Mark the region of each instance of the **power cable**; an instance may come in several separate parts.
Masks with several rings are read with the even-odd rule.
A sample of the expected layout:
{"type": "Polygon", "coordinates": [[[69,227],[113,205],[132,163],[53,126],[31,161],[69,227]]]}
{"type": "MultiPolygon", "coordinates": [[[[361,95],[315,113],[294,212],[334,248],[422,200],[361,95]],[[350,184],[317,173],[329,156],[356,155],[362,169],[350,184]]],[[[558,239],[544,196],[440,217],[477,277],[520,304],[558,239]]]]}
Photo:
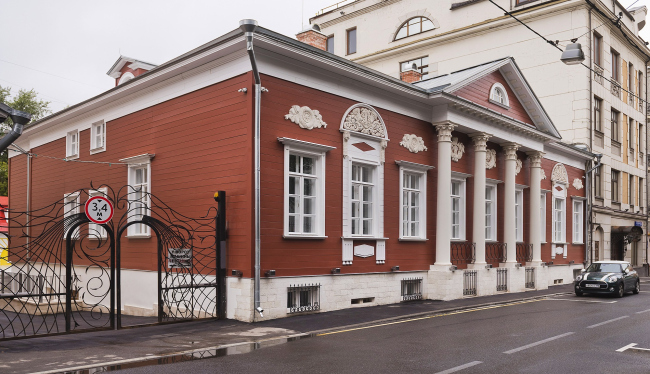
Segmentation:
{"type": "MultiPolygon", "coordinates": [[[[45,94],[39,93],[38,95],[46,97],[53,101],[67,105],[71,105],[69,103],[58,100],[50,96],[45,94]]],[[[20,85],[19,85],[2,78],[0,78],[0,80],[8,83],[12,85],[12,86],[16,86],[22,88],[26,90],[28,90],[30,89],[24,86],[20,85]]]]}
{"type": "MultiPolygon", "coordinates": [[[[7,150],[31,156],[34,158],[45,158],[50,159],[67,162],[85,163],[94,164],[102,164],[110,166],[115,165],[129,165],[128,163],[118,162],[111,162],[91,161],[72,159],[61,158],[40,154],[38,154],[19,149],[8,148],[7,150]]],[[[12,146],[18,148],[18,146],[12,144],[12,146]]]]}
{"type": "Polygon", "coordinates": [[[54,74],[40,70],[32,68],[19,64],[9,61],[2,59],[0,59],[0,61],[17,66],[27,69],[39,72],[44,74],[53,76],[58,78],[85,85],[91,87],[99,89],[104,89],[99,87],[82,82],[78,81],[68,78],[54,74]]]}

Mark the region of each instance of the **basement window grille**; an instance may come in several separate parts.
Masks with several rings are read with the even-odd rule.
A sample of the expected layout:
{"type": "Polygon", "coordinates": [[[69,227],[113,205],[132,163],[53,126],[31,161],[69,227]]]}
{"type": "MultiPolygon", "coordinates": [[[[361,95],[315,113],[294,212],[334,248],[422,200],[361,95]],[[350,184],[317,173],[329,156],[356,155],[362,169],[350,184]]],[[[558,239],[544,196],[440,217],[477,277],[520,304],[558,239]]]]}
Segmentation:
{"type": "Polygon", "coordinates": [[[423,278],[408,278],[401,280],[401,295],[402,301],[418,300],[422,299],[422,284],[423,278]]]}
{"type": "Polygon", "coordinates": [[[507,268],[498,268],[497,271],[497,291],[506,291],[508,290],[507,281],[507,268]]]}
{"type": "Polygon", "coordinates": [[[320,310],[320,284],[310,284],[308,285],[292,285],[288,287],[287,296],[287,308],[289,314],[316,311],[320,310]]]}
{"type": "Polygon", "coordinates": [[[533,267],[528,267],[526,268],[525,281],[525,288],[534,289],[535,287],[535,268],[533,267]]]}
{"type": "Polygon", "coordinates": [[[477,270],[465,270],[463,273],[463,296],[477,296],[477,270]]]}

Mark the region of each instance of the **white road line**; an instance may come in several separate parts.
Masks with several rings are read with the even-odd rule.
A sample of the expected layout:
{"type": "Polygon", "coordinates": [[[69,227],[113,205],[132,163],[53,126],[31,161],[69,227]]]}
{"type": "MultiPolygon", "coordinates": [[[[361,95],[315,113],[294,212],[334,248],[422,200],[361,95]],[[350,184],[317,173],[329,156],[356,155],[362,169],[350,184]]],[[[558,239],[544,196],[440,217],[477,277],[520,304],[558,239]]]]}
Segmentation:
{"type": "Polygon", "coordinates": [[[474,361],[463,365],[452,368],[436,373],[437,374],[447,374],[457,372],[474,366],[483,363],[480,361],[474,361]]]}
{"type": "Polygon", "coordinates": [[[624,319],[630,317],[628,316],[622,316],[617,318],[616,318],[599,323],[586,327],[589,328],[593,328],[597,327],[613,322],[624,319]]]}
{"type": "Polygon", "coordinates": [[[624,352],[624,351],[637,345],[636,343],[632,343],[628,345],[623,347],[616,350],[616,352],[624,352]]]}
{"type": "Polygon", "coordinates": [[[574,332],[570,332],[563,334],[559,335],[549,338],[533,343],[523,346],[508,351],[502,352],[505,354],[510,354],[514,353],[530,348],[558,339],[574,334],[574,332]]]}
{"type": "Polygon", "coordinates": [[[617,301],[600,301],[594,300],[574,299],[569,299],[551,298],[544,299],[549,301],[553,300],[566,301],[580,302],[589,303],[607,303],[610,304],[619,302],[617,301]]]}
{"type": "Polygon", "coordinates": [[[650,309],[646,309],[648,310],[644,310],[642,311],[636,312],[636,314],[647,313],[645,312],[650,312],[650,309]]]}

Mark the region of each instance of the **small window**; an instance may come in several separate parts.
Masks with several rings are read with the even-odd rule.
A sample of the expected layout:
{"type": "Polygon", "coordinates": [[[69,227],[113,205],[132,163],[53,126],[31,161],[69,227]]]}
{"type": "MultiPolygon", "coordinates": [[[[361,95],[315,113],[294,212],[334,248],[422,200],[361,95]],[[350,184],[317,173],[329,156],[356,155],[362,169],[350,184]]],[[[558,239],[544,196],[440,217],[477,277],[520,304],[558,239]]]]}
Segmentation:
{"type": "Polygon", "coordinates": [[[602,67],[602,36],[596,33],[594,33],[594,62],[598,65],[602,67]]]}
{"type": "Polygon", "coordinates": [[[594,100],[594,127],[596,131],[602,132],[602,99],[595,97],[594,100]]]}
{"type": "Polygon", "coordinates": [[[466,177],[454,178],[452,171],[451,192],[451,239],[456,240],[465,240],[466,226],[465,218],[466,194],[466,177]]]}
{"type": "Polygon", "coordinates": [[[320,309],[320,284],[312,284],[310,285],[290,285],[287,290],[287,313],[291,314],[295,313],[317,311],[320,309]]]}
{"type": "Polygon", "coordinates": [[[500,106],[509,107],[509,101],[506,89],[502,84],[498,83],[494,83],[491,88],[490,93],[490,102],[494,103],[500,106]]]}
{"type": "Polygon", "coordinates": [[[418,34],[434,29],[435,27],[432,21],[425,17],[415,17],[406,21],[400,28],[396,34],[394,40],[398,40],[414,35],[418,34]]]}
{"type": "Polygon", "coordinates": [[[635,152],[634,151],[634,130],[635,132],[634,120],[630,117],[628,124],[628,147],[631,153],[635,152]]]}
{"type": "MultiPolygon", "coordinates": [[[[104,239],[108,237],[105,229],[100,225],[90,222],[88,226],[89,239],[104,239]]],[[[107,188],[101,188],[98,190],[89,190],[89,199],[93,197],[98,196],[107,197],[107,188]]]]}
{"type": "Polygon", "coordinates": [[[357,31],[356,27],[351,29],[347,30],[347,50],[346,54],[353,54],[357,52],[357,31]]]}
{"type": "Polygon", "coordinates": [[[639,178],[638,193],[638,205],[641,207],[643,207],[643,186],[644,180],[643,178],[639,178]]]}
{"type": "Polygon", "coordinates": [[[523,190],[518,188],[515,192],[515,222],[516,242],[523,242],[523,190]]]}
{"type": "Polygon", "coordinates": [[[619,112],[615,110],[612,107],[611,112],[611,139],[614,141],[619,142],[620,140],[619,117],[619,112]]]}
{"type": "Polygon", "coordinates": [[[485,240],[492,241],[497,241],[496,229],[497,225],[497,185],[486,185],[485,202],[485,240]]]}
{"type": "Polygon", "coordinates": [[[602,190],[602,174],[601,169],[602,171],[602,165],[600,166],[594,170],[594,188],[595,196],[601,198],[603,197],[602,190]]]}
{"type": "Polygon", "coordinates": [[[91,129],[91,153],[101,152],[105,150],[105,131],[106,129],[104,121],[100,121],[92,124],[91,129]]]}
{"type": "Polygon", "coordinates": [[[633,91],[635,86],[634,78],[635,78],[633,63],[632,65],[631,61],[628,65],[628,78],[627,76],[628,83],[627,87],[630,92],[631,95],[633,91]]]}
{"type": "Polygon", "coordinates": [[[415,65],[415,70],[419,71],[422,75],[422,79],[428,79],[429,70],[428,55],[423,57],[414,59],[400,63],[400,73],[408,70],[413,69],[413,65],[415,65]]]}
{"type": "Polygon", "coordinates": [[[79,133],[77,129],[68,133],[66,139],[66,158],[75,158],[79,157],[79,133]]]}
{"type": "Polygon", "coordinates": [[[332,53],[334,53],[334,35],[331,35],[327,37],[327,45],[326,43],[327,52],[332,53]]]}
{"type": "MultiPolygon", "coordinates": [[[[81,209],[80,204],[79,192],[76,192],[64,195],[64,207],[63,211],[64,215],[64,234],[63,239],[65,240],[72,225],[71,217],[79,213],[81,209]]],[[[77,227],[71,237],[74,241],[79,238],[79,228],[77,227]]]]}
{"type": "Polygon", "coordinates": [[[573,203],[573,243],[578,244],[583,244],[583,212],[584,202],[581,200],[574,200],[573,203]]]}
{"type": "Polygon", "coordinates": [[[628,178],[628,199],[627,203],[632,207],[634,204],[634,195],[635,191],[634,184],[634,176],[630,174],[628,178]]]}
{"type": "Polygon", "coordinates": [[[620,172],[617,170],[612,169],[611,172],[611,200],[614,202],[618,202],[620,201],[619,194],[619,177],[620,172]]]}
{"type": "Polygon", "coordinates": [[[375,174],[375,167],[367,165],[353,163],[352,168],[351,214],[351,231],[352,235],[373,235],[373,222],[375,211],[373,204],[374,200],[375,174]]]}
{"type": "Polygon", "coordinates": [[[612,75],[612,79],[617,82],[621,81],[620,80],[620,60],[619,55],[616,51],[612,49],[611,52],[612,75]]]}

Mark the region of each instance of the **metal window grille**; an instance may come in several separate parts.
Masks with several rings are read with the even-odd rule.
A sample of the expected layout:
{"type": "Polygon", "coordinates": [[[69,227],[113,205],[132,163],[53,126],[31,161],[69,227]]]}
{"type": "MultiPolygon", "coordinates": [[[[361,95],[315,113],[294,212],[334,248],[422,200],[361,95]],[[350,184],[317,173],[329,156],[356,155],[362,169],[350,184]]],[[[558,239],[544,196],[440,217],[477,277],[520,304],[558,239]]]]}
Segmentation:
{"type": "Polygon", "coordinates": [[[477,270],[467,270],[463,272],[463,295],[468,296],[466,295],[470,295],[477,296],[477,270]]]}
{"type": "Polygon", "coordinates": [[[422,299],[422,282],[423,278],[409,278],[401,280],[401,295],[402,301],[418,300],[422,299]]]}
{"type": "Polygon", "coordinates": [[[524,264],[524,263],[532,261],[532,244],[522,243],[517,243],[516,246],[516,262],[524,264]]]}
{"type": "Polygon", "coordinates": [[[316,311],[320,309],[320,284],[312,284],[308,285],[291,285],[288,287],[287,298],[287,306],[289,314],[296,313],[316,311]]]}
{"type": "Polygon", "coordinates": [[[467,264],[474,263],[475,259],[475,243],[461,242],[450,242],[451,254],[451,262],[459,268],[466,268],[467,264]]]}
{"type": "Polygon", "coordinates": [[[497,271],[497,291],[506,291],[508,290],[507,281],[507,272],[508,274],[507,268],[498,268],[497,271]]]}
{"type": "Polygon", "coordinates": [[[525,276],[525,288],[530,288],[534,289],[535,287],[535,268],[531,267],[528,267],[524,270],[526,271],[525,276]]]}

